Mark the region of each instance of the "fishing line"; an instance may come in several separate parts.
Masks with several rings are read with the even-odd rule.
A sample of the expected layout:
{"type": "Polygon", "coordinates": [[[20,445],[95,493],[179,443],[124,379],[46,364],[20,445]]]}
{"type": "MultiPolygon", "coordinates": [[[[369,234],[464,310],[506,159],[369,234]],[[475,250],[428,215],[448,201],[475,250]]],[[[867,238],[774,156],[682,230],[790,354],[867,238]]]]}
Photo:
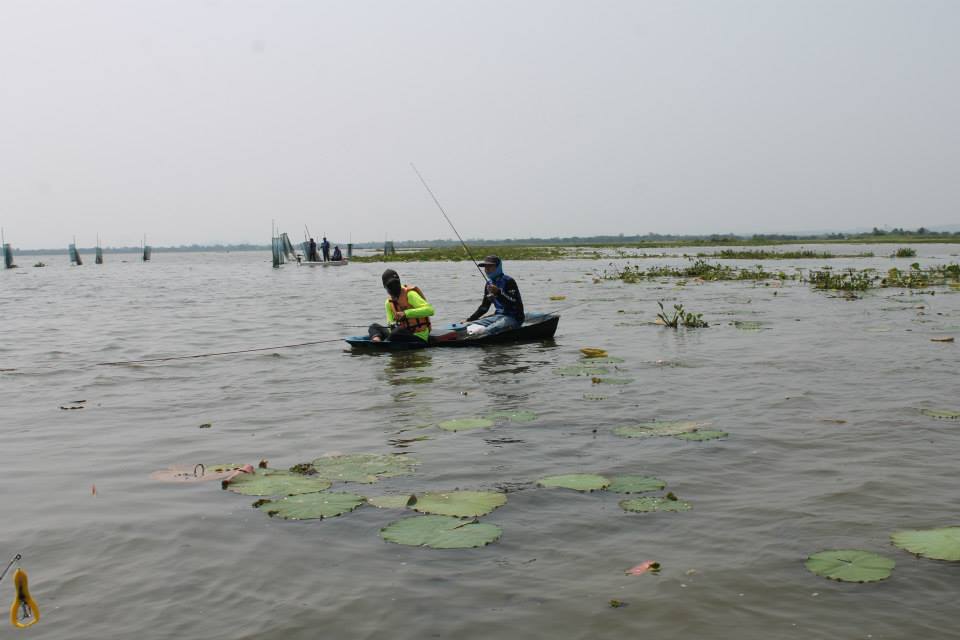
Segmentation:
{"type": "Polygon", "coordinates": [[[441,212],[475,266],[486,283],[488,280],[487,276],[475,259],[455,227],[437,198],[425,180],[415,166],[411,161],[411,166],[427,191],[441,212]]]}
{"type": "Polygon", "coordinates": [[[246,349],[230,351],[166,357],[123,361],[105,362],[99,363],[93,366],[107,366],[158,362],[220,356],[273,350],[280,349],[301,347],[342,341],[343,338],[330,339],[267,347],[246,349]]]}

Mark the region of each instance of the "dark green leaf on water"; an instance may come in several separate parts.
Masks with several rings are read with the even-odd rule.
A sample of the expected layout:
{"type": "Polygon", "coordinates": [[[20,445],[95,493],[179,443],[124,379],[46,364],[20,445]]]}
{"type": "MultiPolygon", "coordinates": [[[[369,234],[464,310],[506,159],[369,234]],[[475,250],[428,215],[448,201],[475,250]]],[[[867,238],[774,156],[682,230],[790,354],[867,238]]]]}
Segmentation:
{"type": "Polygon", "coordinates": [[[687,511],[693,508],[691,504],[682,500],[652,497],[641,497],[619,501],[619,506],[626,511],[643,513],[650,512],[676,512],[687,511]]]}
{"type": "Polygon", "coordinates": [[[921,409],[920,412],[924,415],[937,419],[955,420],[960,419],[960,412],[949,410],[921,409]]]}
{"type": "Polygon", "coordinates": [[[642,438],[672,436],[676,436],[685,433],[694,432],[710,424],[709,422],[682,421],[664,421],[662,422],[654,422],[618,427],[613,430],[615,434],[622,437],[635,438],[642,438]]]}
{"type": "Polygon", "coordinates": [[[612,608],[619,608],[627,606],[629,604],[626,602],[615,599],[611,599],[608,604],[612,608]]]}
{"type": "Polygon", "coordinates": [[[894,533],[891,538],[894,545],[909,552],[926,558],[949,561],[960,561],[960,527],[956,526],[925,530],[910,530],[894,533]]]}
{"type": "Polygon", "coordinates": [[[361,496],[349,493],[338,493],[319,492],[289,496],[278,500],[269,501],[261,504],[256,508],[267,512],[271,517],[279,517],[290,520],[297,520],[320,519],[338,516],[353,510],[362,504],[365,499],[361,496]]]}
{"type": "Polygon", "coordinates": [[[610,484],[607,488],[608,491],[625,494],[638,493],[661,490],[666,486],[665,482],[657,478],[650,476],[630,475],[612,476],[610,484]]]}
{"type": "Polygon", "coordinates": [[[413,506],[414,510],[422,513],[458,517],[475,517],[485,515],[506,503],[507,499],[505,494],[500,492],[456,490],[447,492],[429,492],[418,495],[413,506]]]}
{"type": "Polygon", "coordinates": [[[591,474],[567,474],[561,475],[548,476],[537,481],[538,486],[549,488],[564,488],[588,492],[605,489],[610,485],[610,480],[602,476],[591,474]]]}
{"type": "Polygon", "coordinates": [[[426,515],[402,519],[391,524],[381,530],[381,537],[388,542],[413,546],[423,546],[439,549],[459,549],[481,547],[496,541],[502,534],[502,530],[497,526],[487,523],[481,523],[475,520],[465,521],[458,518],[438,515],[426,515]]]}
{"type": "Polygon", "coordinates": [[[198,428],[203,429],[211,428],[213,424],[209,423],[202,423],[204,424],[200,424],[198,428]]]}
{"type": "Polygon", "coordinates": [[[317,458],[312,463],[318,476],[333,481],[368,483],[376,482],[379,478],[409,475],[413,473],[418,462],[407,456],[394,454],[349,454],[317,458]]]}
{"type": "Polygon", "coordinates": [[[806,560],[805,565],[807,569],[816,575],[838,581],[863,583],[879,581],[889,577],[895,565],[892,559],[868,551],[852,549],[843,550],[827,550],[812,555],[806,560]]]}
{"type": "Polygon", "coordinates": [[[623,385],[629,384],[635,381],[631,378],[622,378],[600,377],[596,377],[592,379],[594,384],[600,384],[623,385]]]}
{"type": "Polygon", "coordinates": [[[315,476],[307,476],[280,470],[258,469],[255,473],[238,475],[227,484],[226,488],[231,491],[245,495],[262,496],[281,496],[319,492],[327,489],[332,485],[329,481],[323,478],[315,476]]]}
{"type": "Polygon", "coordinates": [[[441,422],[437,426],[442,429],[449,431],[461,431],[485,428],[488,428],[494,425],[494,421],[489,418],[462,418],[458,419],[453,419],[441,422]]]}
{"type": "Polygon", "coordinates": [[[699,431],[683,433],[674,436],[675,438],[692,441],[704,441],[725,438],[730,435],[726,432],[713,430],[697,430],[699,431]]]}

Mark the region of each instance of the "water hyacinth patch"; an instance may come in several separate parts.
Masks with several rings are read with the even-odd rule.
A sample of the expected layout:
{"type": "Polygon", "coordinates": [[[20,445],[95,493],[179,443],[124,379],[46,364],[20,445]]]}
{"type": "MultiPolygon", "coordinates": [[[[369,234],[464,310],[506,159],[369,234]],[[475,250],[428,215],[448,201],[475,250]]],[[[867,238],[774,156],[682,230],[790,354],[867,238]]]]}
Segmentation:
{"type": "Polygon", "coordinates": [[[331,487],[331,482],[323,477],[311,476],[279,470],[263,469],[257,469],[255,473],[241,474],[233,478],[224,488],[236,493],[254,496],[285,496],[323,491],[331,487]]]}
{"type": "Polygon", "coordinates": [[[257,505],[258,509],[266,511],[269,516],[292,520],[299,520],[320,519],[334,517],[352,511],[364,503],[364,497],[349,493],[329,493],[321,492],[293,495],[278,500],[264,501],[257,505]]]}
{"type": "Polygon", "coordinates": [[[613,492],[625,494],[638,493],[661,490],[666,487],[666,482],[657,478],[651,476],[629,475],[614,476],[606,490],[613,492]]]}
{"type": "Polygon", "coordinates": [[[894,533],[891,538],[894,545],[916,555],[931,559],[949,561],[960,561],[960,526],[949,527],[925,530],[910,530],[894,533]]]}
{"type": "Polygon", "coordinates": [[[850,549],[842,550],[828,550],[813,554],[805,562],[806,568],[816,575],[838,581],[863,583],[883,580],[889,577],[895,565],[894,561],[878,554],[862,550],[850,549]]]}
{"type": "Polygon", "coordinates": [[[408,475],[413,473],[418,462],[408,456],[395,454],[347,454],[321,457],[313,460],[311,464],[317,476],[332,481],[351,482],[371,484],[381,478],[408,475]]]}
{"type": "Polygon", "coordinates": [[[591,474],[564,474],[544,477],[536,482],[538,486],[546,488],[565,488],[585,492],[590,492],[607,488],[610,484],[610,480],[602,476],[591,474]]]}
{"type": "Polygon", "coordinates": [[[453,419],[440,422],[437,426],[442,429],[453,432],[471,430],[484,428],[488,428],[494,425],[494,420],[487,418],[461,418],[457,419],[453,419]]]}
{"type": "Polygon", "coordinates": [[[486,515],[507,502],[506,494],[499,492],[481,491],[455,490],[448,492],[429,492],[417,495],[412,507],[417,512],[428,514],[449,516],[462,518],[467,517],[474,517],[486,515]]]}
{"type": "Polygon", "coordinates": [[[462,549],[486,546],[500,538],[502,530],[495,525],[471,520],[465,521],[458,518],[438,515],[422,515],[403,519],[392,523],[381,530],[380,535],[385,541],[412,546],[423,546],[438,549],[462,549]]]}
{"type": "Polygon", "coordinates": [[[626,511],[641,513],[654,512],[677,512],[688,511],[692,509],[692,505],[685,501],[675,499],[652,497],[642,497],[624,500],[618,503],[620,507],[626,511]]]}

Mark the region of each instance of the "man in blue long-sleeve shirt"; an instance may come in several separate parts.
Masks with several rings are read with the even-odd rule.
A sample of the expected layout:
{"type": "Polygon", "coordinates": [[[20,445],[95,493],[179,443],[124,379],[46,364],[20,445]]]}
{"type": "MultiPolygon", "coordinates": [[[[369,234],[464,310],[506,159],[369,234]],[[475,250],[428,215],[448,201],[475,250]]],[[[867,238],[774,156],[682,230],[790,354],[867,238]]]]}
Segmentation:
{"type": "Polygon", "coordinates": [[[524,320],[524,312],[522,298],[516,281],[511,277],[503,273],[501,260],[498,256],[490,255],[478,264],[483,267],[487,277],[483,300],[477,310],[468,318],[466,322],[484,326],[486,333],[496,333],[521,326],[524,320]],[[481,318],[488,310],[492,303],[496,309],[494,315],[481,318]]]}

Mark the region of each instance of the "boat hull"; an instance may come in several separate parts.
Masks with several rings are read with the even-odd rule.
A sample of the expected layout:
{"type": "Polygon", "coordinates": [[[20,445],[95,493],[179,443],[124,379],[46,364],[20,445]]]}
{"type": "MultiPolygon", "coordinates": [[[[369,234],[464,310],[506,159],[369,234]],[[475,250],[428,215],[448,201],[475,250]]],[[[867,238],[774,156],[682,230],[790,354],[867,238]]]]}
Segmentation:
{"type": "Polygon", "coordinates": [[[469,336],[466,331],[466,324],[452,324],[433,330],[429,341],[394,342],[390,341],[375,342],[364,336],[349,337],[344,339],[354,350],[383,351],[402,351],[438,347],[465,347],[541,340],[552,338],[556,331],[560,318],[558,314],[531,313],[527,315],[524,324],[520,327],[492,334],[485,334],[477,336],[469,336]]]}

